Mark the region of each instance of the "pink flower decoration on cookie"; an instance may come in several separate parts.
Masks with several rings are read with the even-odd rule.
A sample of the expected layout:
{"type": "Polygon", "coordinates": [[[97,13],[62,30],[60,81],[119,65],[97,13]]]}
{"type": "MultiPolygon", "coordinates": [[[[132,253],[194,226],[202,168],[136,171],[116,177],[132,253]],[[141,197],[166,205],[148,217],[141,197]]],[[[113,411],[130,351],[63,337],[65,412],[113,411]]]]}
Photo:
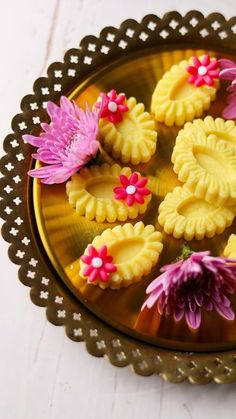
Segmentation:
{"type": "Polygon", "coordinates": [[[103,282],[108,282],[110,274],[111,273],[117,270],[116,266],[112,263],[113,257],[107,254],[107,246],[105,245],[100,248],[100,249],[96,250],[91,244],[88,248],[88,254],[81,255],[81,259],[87,266],[83,270],[83,275],[89,278],[89,282],[93,282],[97,280],[101,280],[103,282]]]}
{"type": "Polygon", "coordinates": [[[218,60],[211,60],[209,55],[207,54],[203,56],[201,60],[200,59],[196,57],[192,57],[192,59],[193,65],[187,66],[186,70],[190,75],[189,79],[188,77],[188,82],[195,85],[197,87],[199,87],[203,85],[213,86],[214,84],[214,79],[219,78],[219,70],[216,69],[219,65],[219,64],[218,60]]]}
{"type": "Polygon", "coordinates": [[[139,177],[135,171],[129,178],[127,176],[123,175],[120,176],[120,182],[122,186],[115,187],[114,189],[115,199],[127,201],[126,202],[128,206],[132,206],[136,202],[140,204],[144,204],[144,197],[150,194],[150,190],[145,187],[148,181],[148,179],[144,177],[139,177]]]}
{"type": "Polygon", "coordinates": [[[124,104],[124,102],[126,99],[125,94],[117,94],[116,90],[112,89],[109,93],[105,94],[107,93],[101,92],[100,95],[102,101],[97,103],[96,107],[100,108],[100,117],[103,118],[108,118],[109,121],[113,123],[118,123],[122,121],[122,115],[123,113],[128,111],[129,107],[124,104]]]}

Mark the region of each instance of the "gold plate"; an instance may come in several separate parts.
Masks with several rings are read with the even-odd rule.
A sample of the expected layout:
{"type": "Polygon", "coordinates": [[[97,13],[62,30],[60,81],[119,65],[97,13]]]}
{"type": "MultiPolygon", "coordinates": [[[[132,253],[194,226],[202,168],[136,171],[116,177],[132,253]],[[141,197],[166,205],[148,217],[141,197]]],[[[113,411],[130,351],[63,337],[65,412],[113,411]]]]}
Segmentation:
{"type": "MultiPolygon", "coordinates": [[[[82,40],[80,48],[68,51],[65,56],[65,63],[53,63],[48,70],[48,78],[40,78],[34,83],[35,94],[27,96],[22,100],[22,113],[13,119],[14,134],[10,134],[5,141],[6,156],[1,160],[3,199],[0,204],[1,215],[6,221],[3,228],[3,237],[11,243],[9,255],[14,262],[20,264],[20,280],[31,288],[31,298],[36,304],[47,306],[47,317],[55,324],[64,324],[69,337],[75,340],[85,340],[89,351],[98,357],[106,353],[113,364],[122,366],[130,363],[138,374],[147,375],[156,372],[171,381],[178,382],[187,378],[192,382],[208,382],[212,379],[218,382],[232,382],[236,376],[236,331],[235,322],[227,322],[214,313],[204,314],[201,328],[195,333],[190,332],[183,321],[176,323],[170,318],[160,317],[154,309],[140,313],[140,308],[145,298],[146,285],[158,274],[160,266],[175,259],[180,252],[182,242],[164,234],[164,250],[157,266],[148,277],[144,278],[140,282],[125,289],[104,291],[91,285],[85,285],[78,275],[78,261],[86,246],[95,236],[112,224],[91,222],[78,215],[69,205],[64,185],[47,186],[28,178],[27,172],[34,164],[30,156],[32,148],[21,141],[22,133],[31,132],[38,135],[40,128],[32,119],[37,116],[42,121],[47,119],[44,102],[48,100],[58,101],[61,94],[67,95],[81,106],[87,101],[92,105],[101,90],[107,91],[112,88],[126,93],[127,97],[133,95],[149,109],[151,96],[157,80],[175,63],[194,54],[198,55],[206,51],[214,55],[235,59],[236,53],[234,27],[236,18],[226,21],[220,14],[213,14],[205,18],[200,12],[193,11],[182,17],[178,12],[171,12],[161,19],[153,15],[146,16],[140,24],[132,20],[125,21],[118,30],[110,27],[103,30],[99,38],[88,36],[82,40]],[[14,163],[14,176],[5,166],[10,162],[14,163]],[[55,93],[55,85],[60,84],[60,94],[55,93]],[[19,149],[25,160],[18,160],[19,149]],[[58,79],[56,73],[61,70],[63,77],[58,79]],[[24,223],[17,221],[17,217],[24,219],[24,223]],[[216,20],[220,26],[214,30],[216,20]]],[[[157,226],[158,206],[168,191],[179,183],[172,169],[170,158],[178,128],[169,128],[161,124],[156,124],[159,135],[157,151],[149,163],[134,167],[149,178],[153,197],[147,213],[137,219],[157,226]]],[[[191,243],[193,250],[210,249],[214,255],[221,254],[228,238],[236,226],[235,222],[224,233],[211,239],[191,243]]],[[[225,97],[222,89],[218,94],[218,99],[210,108],[210,114],[220,117],[225,97]]],[[[103,152],[96,160],[100,163],[112,159],[103,152]]]]}
{"type": "MultiPolygon", "coordinates": [[[[128,334],[159,346],[185,350],[212,350],[233,348],[236,343],[236,321],[226,321],[213,312],[204,313],[203,319],[200,329],[194,333],[189,330],[184,319],[177,323],[170,317],[160,316],[154,308],[140,313],[140,309],[146,297],[145,290],[150,281],[158,276],[160,267],[175,260],[180,254],[183,241],[164,234],[164,249],[157,265],[150,275],[144,278],[138,283],[121,290],[101,290],[99,287],[87,284],[79,275],[79,259],[87,246],[95,236],[100,234],[107,228],[118,224],[100,223],[89,221],[84,217],[78,215],[68,202],[65,185],[44,185],[34,179],[34,207],[38,229],[45,249],[56,271],[78,299],[98,316],[113,326],[128,334]]],[[[221,57],[216,51],[210,51],[187,49],[153,53],[143,52],[132,55],[115,62],[110,66],[97,72],[91,77],[78,84],[69,97],[83,107],[86,101],[92,106],[96,100],[100,91],[108,91],[113,87],[119,92],[125,92],[127,97],[134,96],[150,111],[151,96],[157,82],[171,66],[194,55],[200,56],[207,52],[214,56],[221,57]]],[[[156,153],[148,163],[132,167],[148,177],[153,197],[147,212],[131,223],[141,220],[146,224],[152,224],[162,231],[157,221],[159,204],[173,187],[180,184],[173,170],[171,156],[176,137],[180,128],[175,127],[171,128],[160,123],[155,125],[159,134],[156,153]]],[[[231,227],[226,229],[224,233],[213,238],[190,242],[190,247],[194,250],[203,250],[210,249],[213,255],[222,254],[228,238],[236,230],[236,220],[231,227]]],[[[225,88],[218,92],[217,99],[207,113],[216,117],[222,114],[225,88]]],[[[97,160],[101,164],[109,158],[103,152],[97,160]]]]}

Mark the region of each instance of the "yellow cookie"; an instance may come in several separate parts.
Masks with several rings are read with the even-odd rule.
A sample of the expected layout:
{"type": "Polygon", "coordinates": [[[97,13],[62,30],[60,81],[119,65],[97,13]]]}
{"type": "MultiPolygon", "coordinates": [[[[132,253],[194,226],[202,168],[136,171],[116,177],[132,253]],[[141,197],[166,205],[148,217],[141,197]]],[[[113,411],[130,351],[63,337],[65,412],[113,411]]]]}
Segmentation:
{"type": "Polygon", "coordinates": [[[236,126],[234,121],[230,120],[225,121],[224,119],[220,118],[215,119],[211,116],[208,116],[203,119],[196,119],[192,122],[187,122],[184,126],[184,133],[187,137],[189,132],[193,135],[197,135],[200,133],[206,136],[210,135],[214,135],[217,139],[219,141],[223,142],[227,145],[233,147],[236,153],[236,126]]]}
{"type": "Polygon", "coordinates": [[[174,165],[174,170],[177,174],[180,181],[186,183],[190,190],[198,197],[216,205],[234,205],[236,202],[236,156],[233,148],[224,142],[218,140],[214,133],[207,136],[201,132],[192,134],[190,128],[187,133],[185,129],[180,131],[177,137],[175,146],[172,155],[172,161],[174,165]]]}
{"type": "Polygon", "coordinates": [[[201,240],[205,237],[211,238],[216,234],[222,233],[226,228],[232,224],[235,213],[232,208],[229,208],[208,203],[203,199],[196,198],[192,192],[185,186],[181,187],[176,187],[172,192],[168,193],[162,202],[159,207],[159,212],[158,223],[162,226],[167,234],[173,234],[174,238],[183,238],[188,241],[195,239],[201,240]]]}
{"type": "Polygon", "coordinates": [[[130,97],[126,102],[129,109],[127,112],[123,113],[122,121],[118,123],[112,123],[106,118],[100,120],[99,124],[100,140],[105,150],[112,155],[115,159],[119,159],[124,163],[130,163],[134,165],[148,162],[153,154],[155,153],[157,140],[157,133],[155,130],[155,123],[148,112],[145,112],[143,103],[138,103],[134,97],[130,97]]]}
{"type": "Polygon", "coordinates": [[[168,126],[178,125],[179,126],[183,125],[186,121],[191,121],[196,117],[200,117],[205,110],[209,109],[211,102],[215,99],[217,90],[219,86],[219,81],[216,79],[213,86],[203,85],[197,88],[195,85],[188,82],[189,74],[186,69],[190,65],[193,63],[193,56],[188,61],[186,60],[181,61],[178,65],[173,65],[170,70],[163,75],[162,79],[158,81],[152,97],[151,107],[151,111],[158,122],[163,122],[168,126]]]}
{"type": "Polygon", "coordinates": [[[72,176],[71,181],[67,182],[66,189],[70,205],[75,208],[79,215],[84,215],[87,219],[102,222],[106,221],[110,222],[121,221],[125,221],[129,218],[134,220],[140,214],[145,212],[151,199],[151,193],[147,194],[147,189],[143,187],[139,187],[141,177],[140,173],[136,172],[137,182],[133,181],[131,186],[129,180],[132,175],[131,169],[127,167],[121,168],[117,163],[111,166],[105,163],[101,166],[92,166],[88,168],[83,168],[80,173],[72,176]],[[123,191],[124,199],[116,199],[116,195],[114,191],[117,187],[123,191]],[[124,186],[119,182],[121,174],[123,178],[123,182],[128,185],[124,186]],[[146,193],[140,199],[140,193],[145,189],[146,193]],[[131,198],[132,205],[128,205],[129,198],[131,198]],[[136,200],[136,191],[139,199],[140,203],[136,200]]]}
{"type": "Polygon", "coordinates": [[[85,279],[90,283],[105,288],[109,287],[113,289],[118,289],[122,287],[126,287],[136,282],[140,281],[143,276],[149,274],[152,268],[157,262],[163,247],[161,233],[151,225],[144,226],[143,222],[139,222],[134,225],[127,223],[122,226],[117,226],[112,229],[107,229],[100,235],[95,237],[91,244],[86,249],[82,259],[87,258],[86,263],[80,259],[80,276],[85,279]],[[99,276],[103,276],[99,269],[106,268],[106,264],[98,260],[99,256],[104,253],[110,257],[110,263],[107,267],[108,269],[107,276],[103,281],[99,276]],[[95,261],[91,260],[91,255],[96,257],[95,261]],[[99,270],[94,273],[93,270],[94,267],[99,270]],[[87,271],[87,275],[83,274],[87,271]],[[114,265],[111,268],[110,264],[114,265]],[[106,248],[104,252],[104,245],[106,248]]]}
{"type": "Polygon", "coordinates": [[[229,238],[226,246],[224,250],[224,256],[230,258],[236,258],[236,234],[231,234],[229,238]]]}

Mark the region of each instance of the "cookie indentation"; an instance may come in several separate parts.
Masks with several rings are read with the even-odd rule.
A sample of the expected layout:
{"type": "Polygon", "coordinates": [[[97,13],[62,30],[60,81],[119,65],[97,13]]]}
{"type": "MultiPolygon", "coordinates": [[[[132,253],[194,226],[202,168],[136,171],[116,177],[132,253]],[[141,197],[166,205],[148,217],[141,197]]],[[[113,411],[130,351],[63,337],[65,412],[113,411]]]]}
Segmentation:
{"type": "Polygon", "coordinates": [[[205,200],[199,199],[193,196],[190,197],[179,204],[177,208],[177,212],[181,215],[187,218],[196,218],[201,214],[207,215],[211,213],[216,210],[215,206],[208,203],[205,200]]]}
{"type": "Polygon", "coordinates": [[[202,146],[196,145],[197,146],[193,146],[192,151],[195,158],[200,167],[204,169],[207,172],[215,176],[216,177],[226,177],[228,176],[227,161],[224,160],[219,153],[217,153],[213,150],[202,146]]]}
{"type": "Polygon", "coordinates": [[[195,93],[195,86],[188,83],[187,82],[188,75],[181,77],[180,80],[176,83],[175,83],[170,93],[170,99],[174,101],[177,100],[182,100],[186,99],[190,97],[195,93]]]}
{"type": "Polygon", "coordinates": [[[86,187],[87,192],[96,198],[101,199],[113,199],[114,194],[113,189],[117,186],[119,185],[119,180],[113,177],[105,176],[97,179],[93,179],[89,181],[86,187]]]}

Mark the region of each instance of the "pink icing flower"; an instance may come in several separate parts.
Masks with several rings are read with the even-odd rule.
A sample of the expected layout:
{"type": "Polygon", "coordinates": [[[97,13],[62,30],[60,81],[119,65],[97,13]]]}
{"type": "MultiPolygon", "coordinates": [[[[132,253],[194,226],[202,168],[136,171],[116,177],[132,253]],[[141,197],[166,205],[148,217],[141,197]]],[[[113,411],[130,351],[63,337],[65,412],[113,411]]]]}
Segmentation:
{"type": "Polygon", "coordinates": [[[128,206],[132,206],[136,201],[140,204],[144,204],[144,196],[150,195],[150,190],[145,187],[148,181],[148,179],[144,177],[139,177],[137,173],[133,172],[129,178],[124,175],[120,175],[120,182],[122,186],[115,187],[114,189],[115,199],[127,201],[126,202],[128,206]]]}
{"type": "Polygon", "coordinates": [[[186,69],[190,76],[188,79],[188,82],[195,85],[197,87],[199,87],[203,85],[213,86],[214,84],[214,79],[219,78],[219,70],[217,70],[217,68],[219,64],[218,60],[211,60],[209,55],[207,53],[206,56],[205,54],[200,62],[200,59],[196,57],[192,57],[193,65],[188,66],[186,69]]]}
{"type": "Polygon", "coordinates": [[[121,122],[123,117],[122,115],[123,113],[128,111],[129,107],[124,104],[124,102],[126,99],[125,94],[121,94],[117,95],[117,92],[113,89],[107,94],[101,91],[100,96],[103,102],[98,102],[96,106],[100,109],[100,117],[103,118],[108,118],[109,121],[113,123],[117,123],[121,122]]]}
{"type": "Polygon", "coordinates": [[[38,169],[31,170],[27,173],[33,177],[41,179],[41,182],[47,184],[62,183],[86,164],[96,155],[99,146],[98,137],[98,129],[99,113],[98,109],[91,111],[87,105],[85,112],[75,104],[77,103],[71,103],[66,97],[62,96],[60,100],[60,106],[48,101],[47,112],[51,119],[51,124],[44,123],[40,124],[44,131],[37,137],[30,135],[24,135],[23,139],[30,144],[38,148],[37,152],[31,155],[36,159],[46,164],[46,165],[38,169]]]}
{"type": "Polygon", "coordinates": [[[235,119],[236,117],[236,62],[226,59],[220,59],[219,61],[220,71],[219,75],[221,79],[223,79],[231,82],[231,83],[227,88],[227,92],[228,90],[229,94],[227,98],[227,105],[223,111],[223,117],[226,119],[235,119]]]}
{"type": "Polygon", "coordinates": [[[216,310],[219,315],[229,320],[234,320],[235,316],[231,303],[227,295],[232,294],[236,292],[236,259],[229,259],[221,257],[213,257],[209,255],[210,251],[199,252],[193,253],[185,248],[183,255],[184,258],[176,262],[162,267],[161,270],[162,274],[149,284],[145,292],[150,295],[143,305],[142,310],[146,307],[150,309],[155,304],[157,304],[158,312],[162,315],[163,313],[170,314],[174,316],[175,321],[180,321],[184,316],[189,328],[198,329],[201,322],[201,310],[203,308],[209,311],[216,310]]]}
{"type": "Polygon", "coordinates": [[[109,280],[110,273],[114,272],[117,270],[116,266],[112,263],[113,257],[107,254],[107,246],[105,245],[100,248],[100,249],[96,250],[91,244],[88,249],[88,254],[81,255],[81,259],[87,266],[83,270],[83,275],[89,278],[89,282],[93,282],[97,280],[101,280],[103,282],[108,282],[109,280]]]}

